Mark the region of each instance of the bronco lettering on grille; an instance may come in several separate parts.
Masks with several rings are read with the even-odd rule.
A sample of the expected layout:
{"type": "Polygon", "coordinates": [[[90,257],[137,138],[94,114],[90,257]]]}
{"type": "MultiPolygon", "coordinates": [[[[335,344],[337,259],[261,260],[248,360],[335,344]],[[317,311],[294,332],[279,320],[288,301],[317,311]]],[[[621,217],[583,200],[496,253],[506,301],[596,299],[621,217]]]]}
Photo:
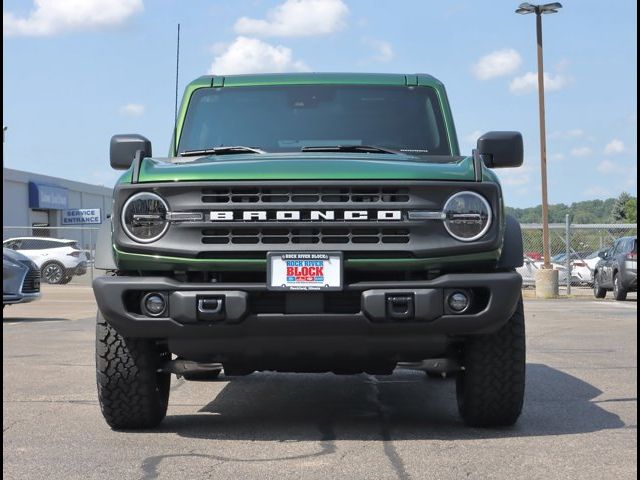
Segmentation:
{"type": "Polygon", "coordinates": [[[399,210],[344,210],[340,211],[332,210],[254,210],[252,211],[246,210],[244,211],[211,211],[209,217],[210,221],[218,222],[219,221],[360,221],[367,220],[390,221],[402,221],[402,212],[399,210]]]}

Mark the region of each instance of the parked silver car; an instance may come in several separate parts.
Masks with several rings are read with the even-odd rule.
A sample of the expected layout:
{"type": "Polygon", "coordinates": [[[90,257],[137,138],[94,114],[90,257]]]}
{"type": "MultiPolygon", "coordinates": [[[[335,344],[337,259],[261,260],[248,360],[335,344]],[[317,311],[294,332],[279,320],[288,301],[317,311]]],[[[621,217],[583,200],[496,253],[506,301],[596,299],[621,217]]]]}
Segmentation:
{"type": "MultiPolygon", "coordinates": [[[[543,262],[535,260],[525,255],[523,261],[523,266],[517,268],[516,270],[521,276],[523,280],[523,287],[535,287],[535,275],[536,271],[542,268],[543,262]]],[[[566,284],[567,276],[567,268],[559,264],[551,263],[553,269],[558,270],[559,282],[561,285],[566,284]]],[[[572,274],[572,283],[574,283],[574,279],[572,274]]]]}
{"type": "Polygon", "coordinates": [[[34,262],[25,256],[10,249],[3,248],[3,309],[6,305],[33,301],[40,297],[40,269],[34,262]]]}

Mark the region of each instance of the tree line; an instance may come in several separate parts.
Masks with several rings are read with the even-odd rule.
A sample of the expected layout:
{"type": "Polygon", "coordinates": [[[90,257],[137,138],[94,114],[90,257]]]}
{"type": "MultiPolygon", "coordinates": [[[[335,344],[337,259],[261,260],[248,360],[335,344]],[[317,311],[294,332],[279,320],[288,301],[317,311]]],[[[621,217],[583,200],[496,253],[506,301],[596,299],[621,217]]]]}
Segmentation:
{"type": "MultiPolygon", "coordinates": [[[[637,223],[637,199],[624,191],[618,198],[611,198],[604,200],[594,200],[575,202],[569,205],[561,203],[549,205],[549,223],[564,223],[566,214],[570,215],[572,223],[584,224],[599,223],[637,223]]],[[[506,207],[506,212],[514,217],[521,223],[542,223],[542,207],[539,205],[535,207],[521,208],[506,207]]]]}

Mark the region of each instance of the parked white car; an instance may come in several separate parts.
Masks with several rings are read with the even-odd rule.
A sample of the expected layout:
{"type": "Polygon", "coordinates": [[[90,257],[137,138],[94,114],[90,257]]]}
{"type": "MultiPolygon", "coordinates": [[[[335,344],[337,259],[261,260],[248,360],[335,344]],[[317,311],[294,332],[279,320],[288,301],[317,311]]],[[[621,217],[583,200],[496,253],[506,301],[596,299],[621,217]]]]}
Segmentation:
{"type": "Polygon", "coordinates": [[[3,247],[11,249],[18,252],[32,260],[40,268],[42,279],[51,284],[66,284],[75,276],[85,274],[87,269],[87,256],[79,247],[75,240],[40,237],[20,237],[8,239],[3,242],[3,247]]]}
{"type": "MultiPolygon", "coordinates": [[[[523,282],[523,287],[531,287],[535,286],[535,274],[537,270],[542,268],[544,262],[535,260],[525,255],[523,265],[515,270],[521,275],[523,282]]],[[[559,282],[561,285],[566,284],[567,276],[567,268],[561,265],[552,263],[552,268],[559,271],[559,282]]],[[[573,274],[572,276],[572,283],[573,281],[573,274]]]]}
{"type": "Polygon", "coordinates": [[[581,284],[589,285],[589,286],[593,285],[593,274],[598,263],[603,257],[603,254],[609,249],[604,249],[592,253],[581,260],[574,260],[572,263],[572,274],[579,278],[581,284]]]}

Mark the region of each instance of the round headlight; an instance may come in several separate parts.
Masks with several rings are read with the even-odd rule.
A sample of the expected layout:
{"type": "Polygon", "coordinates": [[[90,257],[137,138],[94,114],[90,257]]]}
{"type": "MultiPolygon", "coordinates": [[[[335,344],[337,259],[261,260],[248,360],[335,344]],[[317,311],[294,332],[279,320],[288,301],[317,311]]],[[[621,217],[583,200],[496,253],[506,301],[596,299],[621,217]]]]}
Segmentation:
{"type": "Polygon", "coordinates": [[[167,203],[158,195],[150,192],[142,192],[134,195],[128,199],[123,208],[121,221],[124,229],[128,236],[137,242],[142,243],[150,243],[156,241],[165,233],[169,226],[166,216],[168,209],[167,203]]]}
{"type": "Polygon", "coordinates": [[[476,240],[480,238],[487,232],[491,225],[492,219],[492,210],[487,200],[482,196],[474,192],[464,191],[455,194],[448,199],[443,210],[444,216],[443,221],[446,229],[451,236],[458,240],[467,242],[476,240]]]}

